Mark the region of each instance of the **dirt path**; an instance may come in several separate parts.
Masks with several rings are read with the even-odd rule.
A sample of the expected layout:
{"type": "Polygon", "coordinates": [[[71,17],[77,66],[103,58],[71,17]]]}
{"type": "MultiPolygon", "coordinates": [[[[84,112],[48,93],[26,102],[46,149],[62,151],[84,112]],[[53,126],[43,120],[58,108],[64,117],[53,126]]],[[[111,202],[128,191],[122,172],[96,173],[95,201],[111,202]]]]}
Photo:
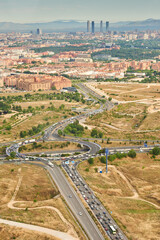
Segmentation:
{"type": "Polygon", "coordinates": [[[112,125],[110,125],[106,123],[105,124],[102,120],[101,123],[104,123],[102,124],[109,128],[113,129],[114,130],[121,131],[123,130],[112,125]]]}
{"type": "Polygon", "coordinates": [[[113,169],[119,176],[120,174],[120,177],[124,180],[131,191],[132,191],[133,195],[131,198],[135,198],[133,199],[139,198],[139,194],[137,193],[136,189],[133,188],[133,187],[128,180],[124,175],[123,173],[118,170],[115,166],[111,165],[108,166],[108,167],[113,169]]]}
{"type": "Polygon", "coordinates": [[[124,180],[131,191],[132,191],[133,195],[134,196],[128,197],[122,197],[124,198],[131,199],[140,200],[150,204],[159,209],[160,209],[160,206],[144,199],[140,197],[138,193],[134,187],[133,187],[124,174],[120,171],[114,166],[112,165],[108,165],[108,167],[113,169],[116,173],[120,175],[120,177],[124,180]]]}
{"type": "Polygon", "coordinates": [[[58,238],[62,240],[75,240],[77,239],[73,237],[66,233],[61,232],[47,228],[36,226],[34,225],[21,223],[7,220],[1,219],[0,218],[0,223],[5,224],[16,227],[21,228],[22,228],[30,230],[39,232],[47,234],[58,238]]]}
{"type": "MultiPolygon", "coordinates": [[[[62,213],[57,208],[50,206],[44,206],[40,207],[28,208],[28,210],[45,209],[50,209],[56,212],[62,221],[68,226],[68,230],[67,233],[62,232],[54,230],[47,228],[45,228],[29,224],[18,223],[13,221],[3,220],[5,219],[0,219],[0,223],[4,223],[9,225],[23,228],[31,230],[38,231],[44,233],[49,234],[53,236],[57,237],[63,240],[78,240],[78,236],[73,227],[64,217],[62,213]]],[[[23,177],[21,174],[21,168],[19,168],[18,171],[18,178],[19,176],[18,182],[13,195],[12,198],[8,204],[7,203],[8,208],[16,210],[24,210],[27,208],[23,208],[15,207],[14,204],[19,203],[28,203],[31,201],[15,201],[15,199],[21,185],[21,184],[23,177]]]]}

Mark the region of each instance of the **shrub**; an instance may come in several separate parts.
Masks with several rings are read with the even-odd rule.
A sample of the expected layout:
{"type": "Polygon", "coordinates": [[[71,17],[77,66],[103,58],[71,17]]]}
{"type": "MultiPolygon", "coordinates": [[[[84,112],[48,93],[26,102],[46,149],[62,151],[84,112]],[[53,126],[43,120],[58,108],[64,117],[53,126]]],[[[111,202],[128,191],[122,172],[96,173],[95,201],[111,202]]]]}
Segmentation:
{"type": "Polygon", "coordinates": [[[88,161],[88,162],[90,165],[94,163],[94,159],[93,158],[89,158],[88,161]]]}
{"type": "Polygon", "coordinates": [[[154,155],[160,155],[160,148],[156,147],[152,149],[150,153],[154,155]]]}
{"type": "Polygon", "coordinates": [[[136,157],[136,153],[135,150],[131,149],[128,153],[128,156],[132,158],[135,158],[136,157]]]}
{"type": "Polygon", "coordinates": [[[6,126],[6,130],[11,130],[12,126],[11,128],[11,125],[7,125],[9,126],[6,126]]]}
{"type": "Polygon", "coordinates": [[[99,158],[100,162],[105,164],[106,162],[106,158],[107,157],[103,156],[99,158]]]}

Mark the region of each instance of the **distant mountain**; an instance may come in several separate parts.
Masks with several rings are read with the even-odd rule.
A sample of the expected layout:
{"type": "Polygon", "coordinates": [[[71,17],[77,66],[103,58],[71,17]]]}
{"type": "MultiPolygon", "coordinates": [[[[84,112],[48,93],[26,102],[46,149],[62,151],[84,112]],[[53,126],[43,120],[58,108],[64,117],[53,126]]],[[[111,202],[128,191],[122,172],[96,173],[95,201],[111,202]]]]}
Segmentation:
{"type": "Polygon", "coordinates": [[[120,22],[110,24],[110,26],[112,30],[129,31],[136,30],[134,29],[141,30],[160,30],[160,20],[152,19],[146,19],[148,20],[140,21],[136,21],[120,22]]]}
{"type": "MultiPolygon", "coordinates": [[[[43,32],[69,32],[82,31],[86,31],[86,22],[82,22],[73,20],[67,21],[63,20],[59,20],[59,21],[46,22],[40,23],[28,23],[24,24],[8,22],[0,22],[0,32],[28,32],[32,31],[35,32],[37,28],[41,28],[43,32]]],[[[129,31],[137,29],[138,30],[148,30],[146,29],[154,30],[160,30],[160,20],[150,19],[146,19],[148,20],[140,21],[125,21],[113,23],[110,23],[110,30],[119,31],[129,31]]],[[[96,23],[95,26],[96,31],[99,31],[99,23],[96,23]]]]}

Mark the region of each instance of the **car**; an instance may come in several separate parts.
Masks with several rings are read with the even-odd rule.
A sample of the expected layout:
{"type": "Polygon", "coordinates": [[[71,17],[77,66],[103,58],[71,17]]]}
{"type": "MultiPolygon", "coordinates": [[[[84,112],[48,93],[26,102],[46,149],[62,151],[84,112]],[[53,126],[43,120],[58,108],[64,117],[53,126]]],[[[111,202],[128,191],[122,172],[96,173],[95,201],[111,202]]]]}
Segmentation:
{"type": "Polygon", "coordinates": [[[72,195],[69,195],[69,198],[72,198],[72,195]]]}
{"type": "Polygon", "coordinates": [[[77,213],[81,216],[83,215],[82,212],[77,213]]]}

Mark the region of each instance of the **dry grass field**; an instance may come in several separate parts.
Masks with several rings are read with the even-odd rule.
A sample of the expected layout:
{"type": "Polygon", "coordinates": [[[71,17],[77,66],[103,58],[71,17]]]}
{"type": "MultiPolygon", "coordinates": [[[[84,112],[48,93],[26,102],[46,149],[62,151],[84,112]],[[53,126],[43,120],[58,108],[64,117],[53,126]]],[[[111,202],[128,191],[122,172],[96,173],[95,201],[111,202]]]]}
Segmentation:
{"type": "MultiPolygon", "coordinates": [[[[50,106],[52,102],[52,104],[53,104],[55,108],[60,108],[58,107],[62,104],[65,104],[65,109],[71,109],[71,107],[77,107],[82,106],[78,103],[74,102],[67,102],[63,100],[46,100],[42,101],[38,101],[26,102],[17,103],[14,105],[19,105],[24,109],[29,107],[27,106],[31,106],[34,107],[34,108],[38,106],[39,107],[43,105],[46,108],[50,106]]],[[[84,104],[84,107],[88,106],[84,104]]]]}
{"type": "Polygon", "coordinates": [[[99,90],[110,96],[118,101],[135,101],[145,99],[149,100],[158,99],[160,102],[160,84],[150,84],[130,83],[105,83],[101,82],[103,83],[91,83],[91,87],[92,86],[98,90],[99,90]]]}
{"type": "Polygon", "coordinates": [[[90,126],[94,126],[104,133],[104,137],[108,138],[125,139],[144,139],[159,140],[160,138],[160,111],[155,112],[151,112],[150,113],[149,108],[146,104],[134,103],[127,103],[125,104],[121,104],[117,106],[113,107],[115,108],[108,112],[107,111],[87,119],[88,120],[84,123],[88,125],[88,129],[90,129],[90,126]]]}
{"type": "Polygon", "coordinates": [[[79,165],[79,170],[87,182],[91,187],[94,191],[97,196],[108,210],[111,211],[113,216],[117,222],[126,233],[129,239],[136,240],[158,240],[160,237],[160,224],[160,180],[160,163],[158,160],[159,156],[157,157],[157,161],[153,160],[149,155],[143,153],[137,155],[136,159],[126,158],[119,160],[118,159],[109,164],[109,171],[107,175],[105,172],[105,164],[103,164],[96,158],[93,165],[89,165],[87,161],[84,162],[79,165]],[[104,170],[102,174],[96,172],[96,168],[104,170]],[[85,171],[86,168],[89,168],[89,172],[85,171]]]}
{"type": "MultiPolygon", "coordinates": [[[[49,120],[48,122],[52,123],[57,122],[62,119],[63,114],[60,112],[55,112],[44,111],[40,112],[35,115],[26,114],[28,115],[26,119],[18,124],[14,125],[10,131],[8,131],[4,130],[2,134],[0,136],[0,141],[3,142],[12,141],[18,139],[20,139],[20,131],[26,131],[30,129],[34,126],[36,126],[39,124],[47,123],[46,122],[45,118],[49,118],[49,120]],[[4,133],[6,134],[3,134],[4,133]]],[[[23,114],[21,114],[22,119],[23,118],[23,114]]],[[[8,123],[12,122],[14,121],[8,121],[8,123]]],[[[3,120],[2,118],[1,121],[3,120]]]]}
{"type": "Polygon", "coordinates": [[[31,231],[18,228],[9,226],[2,224],[0,224],[0,239],[5,240],[10,240],[14,239],[19,240],[59,240],[58,238],[50,236],[51,235],[41,234],[43,233],[38,233],[31,231]]]}
{"type": "MultiPolygon", "coordinates": [[[[75,222],[63,200],[55,186],[51,182],[49,177],[43,168],[37,166],[31,165],[33,166],[23,164],[19,165],[11,164],[9,165],[0,165],[0,196],[1,200],[0,205],[0,216],[5,219],[15,221],[26,223],[39,226],[49,228],[58,231],[64,232],[76,238],[80,239],[84,239],[83,234],[75,222]]],[[[15,230],[15,234],[21,234],[21,231],[15,230]]],[[[5,234],[3,227],[2,229],[2,233],[5,234]]],[[[55,239],[53,238],[43,238],[46,239],[55,239]]],[[[24,236],[28,234],[24,232],[24,236]]],[[[42,239],[39,237],[37,236],[37,239],[42,239]]]]}

